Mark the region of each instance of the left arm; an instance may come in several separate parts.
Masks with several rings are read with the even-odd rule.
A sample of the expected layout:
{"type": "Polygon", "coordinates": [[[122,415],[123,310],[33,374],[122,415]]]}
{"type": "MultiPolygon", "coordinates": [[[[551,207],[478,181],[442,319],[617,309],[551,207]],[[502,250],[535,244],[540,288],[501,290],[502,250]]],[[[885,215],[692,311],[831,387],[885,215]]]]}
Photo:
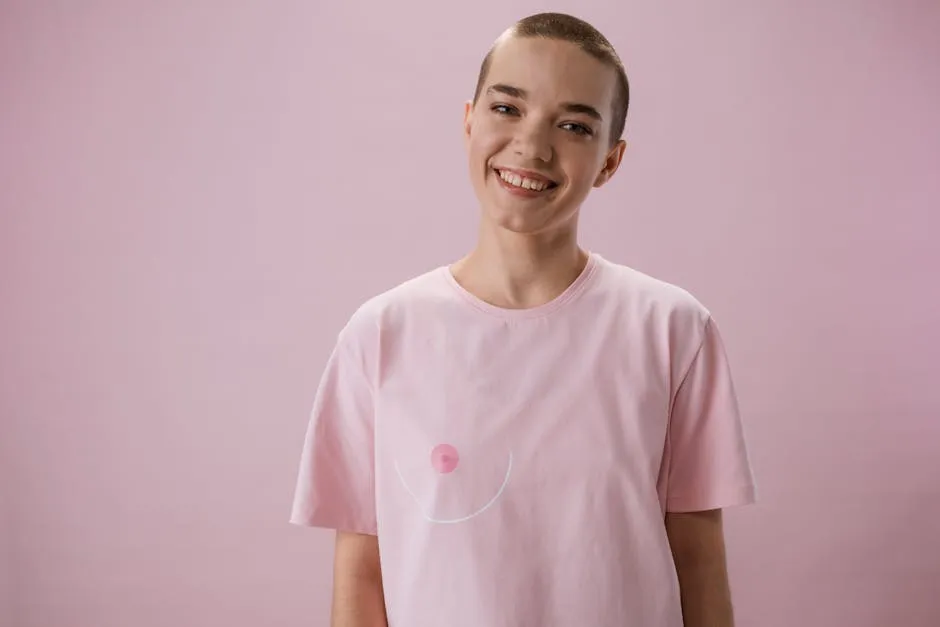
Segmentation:
{"type": "Polygon", "coordinates": [[[733,627],[734,623],[726,560],[721,509],[687,513],[667,513],[665,522],[667,533],[679,580],[684,627],[733,627]]]}

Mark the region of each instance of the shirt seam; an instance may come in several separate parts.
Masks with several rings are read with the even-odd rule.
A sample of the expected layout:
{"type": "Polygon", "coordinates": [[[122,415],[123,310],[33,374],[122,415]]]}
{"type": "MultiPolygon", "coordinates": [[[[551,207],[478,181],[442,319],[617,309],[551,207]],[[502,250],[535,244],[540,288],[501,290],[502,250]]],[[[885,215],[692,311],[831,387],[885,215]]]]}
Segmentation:
{"type": "Polygon", "coordinates": [[[679,384],[675,388],[670,400],[666,422],[665,449],[668,453],[665,460],[664,479],[666,484],[665,488],[666,504],[673,498],[670,496],[671,474],[673,453],[671,444],[672,440],[672,427],[675,408],[680,391],[688,378],[704,347],[708,331],[712,318],[709,313],[702,328],[702,337],[692,357],[679,380],[679,384]]]}

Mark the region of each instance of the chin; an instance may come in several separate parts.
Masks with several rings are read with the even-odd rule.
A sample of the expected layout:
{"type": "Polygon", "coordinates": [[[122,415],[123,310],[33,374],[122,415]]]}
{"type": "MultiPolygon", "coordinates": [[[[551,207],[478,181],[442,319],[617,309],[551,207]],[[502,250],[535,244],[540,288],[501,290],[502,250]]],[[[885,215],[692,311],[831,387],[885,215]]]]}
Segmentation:
{"type": "Polygon", "coordinates": [[[533,235],[549,230],[554,227],[557,220],[553,220],[550,212],[529,209],[525,210],[498,207],[489,209],[487,217],[491,224],[510,232],[522,235],[533,235]]]}
{"type": "Polygon", "coordinates": [[[534,235],[544,230],[544,225],[533,225],[524,220],[505,219],[496,223],[498,227],[506,231],[520,235],[534,235]]]}

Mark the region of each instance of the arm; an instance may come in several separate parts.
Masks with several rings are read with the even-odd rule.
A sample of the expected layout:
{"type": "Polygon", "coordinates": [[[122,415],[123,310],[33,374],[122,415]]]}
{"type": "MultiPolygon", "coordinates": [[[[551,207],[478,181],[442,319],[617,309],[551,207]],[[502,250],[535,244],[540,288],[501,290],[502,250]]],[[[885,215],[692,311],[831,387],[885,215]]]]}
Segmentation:
{"type": "Polygon", "coordinates": [[[378,542],[376,536],[348,532],[337,532],[335,547],[333,592],[331,618],[331,627],[387,627],[387,621],[379,557],[378,542]]]}
{"type": "Polygon", "coordinates": [[[667,513],[666,518],[666,528],[679,580],[684,627],[734,627],[733,614],[726,562],[721,510],[689,513],[667,513]]]}

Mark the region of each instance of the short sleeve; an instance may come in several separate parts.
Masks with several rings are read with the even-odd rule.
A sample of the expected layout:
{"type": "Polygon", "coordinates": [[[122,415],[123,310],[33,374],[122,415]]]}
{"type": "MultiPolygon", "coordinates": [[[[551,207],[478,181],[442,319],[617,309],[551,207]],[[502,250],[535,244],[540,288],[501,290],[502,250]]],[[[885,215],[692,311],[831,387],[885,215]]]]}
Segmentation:
{"type": "Polygon", "coordinates": [[[340,335],[322,376],[312,407],[304,441],[290,522],[295,524],[375,535],[377,531],[375,507],[374,470],[374,429],[373,396],[370,382],[364,367],[365,361],[348,326],[340,335]]]}
{"type": "Polygon", "coordinates": [[[670,416],[662,468],[659,479],[659,493],[666,512],[687,512],[711,510],[755,502],[756,490],[731,373],[722,339],[714,321],[708,317],[700,346],[675,395],[670,416]]]}

